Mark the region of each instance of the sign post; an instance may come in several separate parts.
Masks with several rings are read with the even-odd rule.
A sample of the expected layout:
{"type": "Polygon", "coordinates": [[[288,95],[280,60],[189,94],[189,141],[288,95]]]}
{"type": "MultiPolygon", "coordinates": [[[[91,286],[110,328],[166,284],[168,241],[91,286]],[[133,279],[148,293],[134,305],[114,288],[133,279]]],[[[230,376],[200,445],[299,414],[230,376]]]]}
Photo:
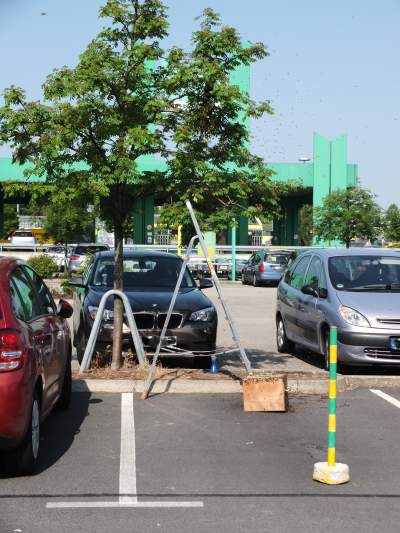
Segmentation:
{"type": "Polygon", "coordinates": [[[327,462],[321,462],[314,465],[313,479],[322,483],[333,485],[340,484],[348,482],[350,478],[349,473],[349,469],[348,464],[336,463],[336,406],[337,384],[337,328],[331,325],[330,332],[329,355],[329,400],[328,423],[328,453],[327,462]]]}

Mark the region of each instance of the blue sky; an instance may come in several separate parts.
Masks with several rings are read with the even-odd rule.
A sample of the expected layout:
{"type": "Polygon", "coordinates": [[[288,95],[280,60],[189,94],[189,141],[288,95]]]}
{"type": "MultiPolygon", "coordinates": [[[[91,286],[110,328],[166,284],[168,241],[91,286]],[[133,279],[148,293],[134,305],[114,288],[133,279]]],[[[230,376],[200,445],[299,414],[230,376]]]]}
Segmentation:
{"type": "MultiPolygon", "coordinates": [[[[299,157],[312,155],[312,132],[316,131],[331,138],[347,132],[349,145],[349,162],[358,163],[362,184],[374,191],[383,208],[393,201],[400,204],[398,154],[400,150],[400,112],[399,107],[400,83],[399,53],[400,47],[400,0],[336,0],[330,3],[319,0],[246,0],[166,0],[169,10],[171,27],[166,46],[176,45],[189,47],[191,32],[197,27],[194,19],[206,7],[211,6],[222,15],[224,22],[237,28],[245,40],[262,41],[268,45],[271,55],[252,68],[252,97],[256,99],[270,99],[276,114],[264,118],[252,126],[254,152],[272,162],[295,162],[299,157]]],[[[0,90],[14,83],[26,89],[30,98],[40,98],[41,84],[52,68],[75,64],[79,53],[101,27],[96,15],[103,0],[0,0],[0,90]]],[[[0,147],[0,156],[10,155],[7,147],[0,147]]]]}

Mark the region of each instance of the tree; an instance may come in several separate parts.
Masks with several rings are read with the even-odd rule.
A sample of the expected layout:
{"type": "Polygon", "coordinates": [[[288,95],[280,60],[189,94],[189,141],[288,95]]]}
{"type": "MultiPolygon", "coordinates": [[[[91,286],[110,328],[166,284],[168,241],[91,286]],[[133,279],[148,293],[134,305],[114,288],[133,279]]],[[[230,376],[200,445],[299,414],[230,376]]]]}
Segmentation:
{"type": "Polygon", "coordinates": [[[164,151],[174,180],[166,183],[166,193],[171,195],[170,201],[163,213],[164,218],[172,218],[184,225],[187,218],[182,202],[186,198],[192,199],[204,228],[219,231],[232,225],[232,221],[242,214],[251,218],[268,213],[271,217],[278,213],[280,195],[286,192],[286,187],[271,181],[272,171],[268,169],[261,158],[250,153],[248,120],[259,118],[272,110],[268,101],[254,102],[246,92],[230,82],[232,72],[241,65],[249,65],[269,55],[263,43],[243,44],[241,37],[234,28],[221,25],[220,17],[211,9],[205,9],[200,21],[200,29],[193,34],[192,41],[194,46],[189,54],[180,49],[173,49],[167,58],[167,67],[170,74],[167,81],[169,91],[176,95],[180,111],[167,115],[164,127],[171,140],[164,151]]]}
{"type": "MultiPolygon", "coordinates": [[[[44,102],[27,102],[24,91],[16,86],[4,91],[4,105],[0,112],[0,140],[11,144],[14,160],[22,163],[30,161],[33,165],[29,173],[44,176],[60,190],[65,186],[75,189],[78,194],[100,197],[100,216],[113,228],[115,239],[115,288],[123,290],[123,237],[127,227],[132,226],[132,216],[136,199],[156,193],[164,182],[163,177],[154,173],[138,171],[138,159],[143,156],[160,152],[163,147],[163,135],[160,127],[163,111],[170,109],[173,103],[166,98],[162,83],[167,74],[165,67],[153,66],[162,59],[163,52],[158,41],[167,35],[166,7],[158,0],[108,0],[100,10],[100,17],[107,18],[109,24],[91,42],[82,54],[75,69],[64,67],[53,72],[43,84],[44,102]]],[[[121,364],[121,352],[123,309],[122,301],[115,297],[114,305],[113,368],[119,368],[121,364]]]]}
{"type": "Polygon", "coordinates": [[[4,226],[3,237],[6,238],[11,234],[12,234],[14,230],[18,229],[19,223],[18,216],[15,209],[13,205],[5,204],[4,207],[4,226]]]}
{"type": "MultiPolygon", "coordinates": [[[[51,73],[43,85],[44,102],[28,102],[22,89],[13,86],[4,92],[4,105],[0,110],[0,141],[10,143],[15,161],[33,164],[28,173],[43,176],[60,190],[67,185],[81,195],[90,194],[99,199],[100,216],[114,232],[115,248],[115,288],[123,290],[123,237],[131,226],[136,199],[161,193],[175,203],[190,197],[214,227],[230,224],[233,218],[241,214],[253,216],[265,210],[272,215],[279,209],[279,194],[281,187],[270,180],[271,173],[259,158],[251,154],[248,147],[249,135],[244,121],[271,112],[268,102],[255,103],[237,87],[229,84],[230,73],[241,64],[250,64],[268,54],[261,43],[243,46],[239,35],[234,28],[220,27],[219,17],[211,10],[205,10],[199,30],[193,34],[193,49],[188,55],[180,48],[173,48],[166,54],[159,43],[167,34],[168,24],[165,7],[161,0],[108,0],[100,10],[100,17],[107,18],[108,24],[82,53],[75,69],[64,67],[51,73]],[[139,168],[140,157],[161,153],[168,162],[168,171],[144,171],[139,168]]],[[[114,299],[113,368],[121,365],[121,349],[123,306],[119,298],[114,299]]]]}
{"type": "Polygon", "coordinates": [[[302,206],[299,212],[299,222],[298,231],[300,242],[302,246],[307,246],[311,245],[313,238],[313,208],[310,204],[306,204],[302,206]]]}
{"type": "Polygon", "coordinates": [[[384,237],[386,241],[399,242],[400,240],[400,210],[396,204],[391,204],[387,209],[384,218],[383,223],[384,237]]]}
{"type": "Polygon", "coordinates": [[[64,245],[66,251],[67,249],[67,244],[79,240],[93,240],[94,228],[96,214],[95,210],[87,208],[90,201],[81,196],[76,197],[74,191],[66,189],[50,196],[48,204],[44,211],[45,218],[44,227],[45,233],[56,242],[64,245]]]}
{"type": "Polygon", "coordinates": [[[371,192],[360,187],[354,187],[343,190],[335,191],[331,193],[325,198],[321,207],[314,208],[314,234],[317,240],[323,240],[327,241],[336,240],[343,241],[348,249],[352,239],[359,238],[373,239],[377,237],[381,229],[381,210],[374,200],[374,196],[371,192]]]}

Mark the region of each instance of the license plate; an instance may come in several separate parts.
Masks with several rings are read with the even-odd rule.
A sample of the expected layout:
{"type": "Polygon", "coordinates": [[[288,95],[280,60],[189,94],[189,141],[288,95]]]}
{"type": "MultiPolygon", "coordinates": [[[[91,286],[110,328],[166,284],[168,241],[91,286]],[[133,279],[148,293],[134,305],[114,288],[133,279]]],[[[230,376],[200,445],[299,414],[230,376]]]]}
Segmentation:
{"type": "Polygon", "coordinates": [[[224,265],[220,267],[220,270],[227,270],[227,266],[224,265]]]}

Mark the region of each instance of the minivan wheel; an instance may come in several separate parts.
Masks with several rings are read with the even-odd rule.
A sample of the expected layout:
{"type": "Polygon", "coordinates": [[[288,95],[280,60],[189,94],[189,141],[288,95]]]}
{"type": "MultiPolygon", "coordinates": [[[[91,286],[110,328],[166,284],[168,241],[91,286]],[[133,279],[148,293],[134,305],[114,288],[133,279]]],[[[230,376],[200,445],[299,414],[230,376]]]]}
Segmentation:
{"type": "Polygon", "coordinates": [[[277,349],[279,353],[287,353],[293,351],[294,343],[287,338],[285,328],[282,317],[278,317],[276,325],[276,329],[277,349]]]}

